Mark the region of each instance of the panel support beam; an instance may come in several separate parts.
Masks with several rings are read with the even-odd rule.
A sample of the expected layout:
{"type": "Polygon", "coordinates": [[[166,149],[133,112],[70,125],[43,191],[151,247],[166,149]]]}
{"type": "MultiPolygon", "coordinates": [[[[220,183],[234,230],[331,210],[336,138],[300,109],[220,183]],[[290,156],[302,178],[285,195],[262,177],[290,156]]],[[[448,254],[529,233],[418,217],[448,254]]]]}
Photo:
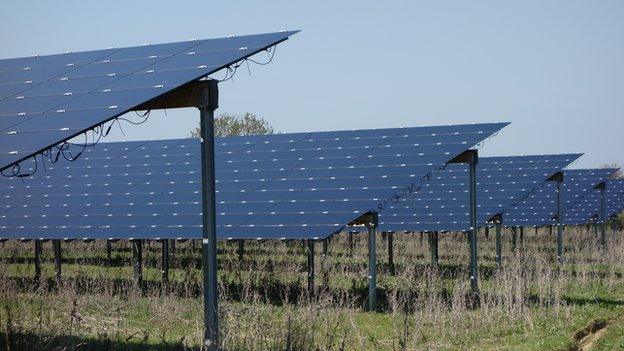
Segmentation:
{"type": "Polygon", "coordinates": [[[328,251],[329,241],[331,237],[326,237],[322,242],[322,266],[321,264],[323,284],[326,289],[330,288],[329,287],[329,265],[327,261],[328,259],[328,251]]]}
{"type": "Polygon", "coordinates": [[[388,266],[390,274],[390,275],[394,276],[395,274],[394,253],[393,242],[394,232],[390,231],[391,232],[387,232],[387,238],[388,260],[388,266]]]}
{"type": "Polygon", "coordinates": [[[470,248],[470,276],[472,299],[472,307],[476,307],[480,305],[480,299],[478,285],[478,274],[477,235],[478,231],[477,222],[477,183],[476,176],[478,160],[478,150],[474,150],[470,149],[465,151],[447,163],[467,163],[469,166],[469,192],[470,222],[469,238],[470,248]]]}
{"type": "Polygon", "coordinates": [[[55,273],[55,279],[57,287],[58,288],[59,288],[62,282],[62,255],[61,240],[59,239],[53,239],[52,242],[54,255],[55,273]]]}
{"type": "Polygon", "coordinates": [[[511,236],[512,242],[511,250],[515,252],[517,248],[517,227],[513,227],[511,228],[512,234],[512,238],[511,236]]]}
{"type": "Polygon", "coordinates": [[[501,270],[502,264],[502,232],[501,234],[502,228],[502,218],[503,218],[501,214],[497,214],[490,219],[490,222],[494,222],[495,226],[495,249],[496,251],[495,258],[497,269],[501,270]]]}
{"type": "Polygon", "coordinates": [[[34,274],[35,283],[38,285],[41,279],[41,274],[42,270],[41,265],[42,245],[41,240],[35,238],[34,243],[34,256],[35,276],[34,274]]]}
{"type": "Polygon", "coordinates": [[[237,247],[238,261],[243,263],[245,250],[244,245],[244,240],[240,239],[242,240],[238,240],[238,249],[237,247]]]}
{"type": "Polygon", "coordinates": [[[562,187],[564,179],[563,172],[557,172],[547,180],[556,182],[556,207],[555,224],[557,228],[557,260],[560,264],[563,263],[563,227],[561,222],[562,218],[562,187]]]}
{"type": "Polygon", "coordinates": [[[371,215],[370,221],[367,223],[368,233],[368,248],[369,264],[368,287],[368,311],[376,311],[377,293],[376,285],[377,277],[377,266],[376,243],[376,235],[378,224],[378,214],[374,211],[371,215]]]}
{"type": "Polygon", "coordinates": [[[167,288],[169,281],[170,256],[169,251],[169,240],[164,238],[161,242],[161,256],[162,254],[161,263],[161,274],[162,288],[167,288]]]}
{"type": "Polygon", "coordinates": [[[143,240],[137,239],[132,240],[133,263],[134,271],[134,284],[136,288],[141,289],[143,280],[142,282],[143,275],[142,277],[143,269],[142,271],[143,261],[143,240]]]}
{"type": "Polygon", "coordinates": [[[432,232],[428,232],[428,240],[430,248],[431,261],[431,265],[434,267],[438,266],[439,259],[438,242],[439,236],[438,238],[438,233],[439,232],[436,231],[432,232]]]}
{"type": "Polygon", "coordinates": [[[478,231],[477,224],[477,185],[476,176],[477,156],[475,150],[474,162],[469,164],[470,182],[470,259],[470,276],[472,296],[472,303],[474,308],[480,305],[480,298],[478,286],[478,274],[477,235],[478,231]]]}
{"type": "Polygon", "coordinates": [[[353,255],[354,249],[354,241],[353,239],[354,233],[353,231],[349,231],[348,234],[348,255],[351,256],[353,255]]]}
{"type": "Polygon", "coordinates": [[[170,267],[175,267],[175,259],[176,243],[176,239],[170,239],[169,248],[169,252],[170,256],[169,263],[170,267]]]}
{"type": "Polygon", "coordinates": [[[601,249],[606,249],[606,207],[605,198],[606,186],[606,182],[602,182],[595,187],[595,188],[599,190],[600,194],[600,203],[598,219],[599,224],[600,228],[600,241],[599,241],[601,249]]]}
{"type": "Polygon", "coordinates": [[[308,290],[310,300],[313,300],[315,295],[315,240],[311,239],[307,239],[307,256],[308,290]]]}
{"type": "Polygon", "coordinates": [[[112,241],[110,240],[106,240],[106,250],[107,260],[107,264],[109,267],[112,266],[112,241]]]}
{"type": "Polygon", "coordinates": [[[218,85],[216,80],[199,81],[200,86],[198,93],[199,98],[196,105],[200,112],[201,159],[202,169],[202,216],[203,220],[202,253],[203,286],[204,300],[204,336],[203,347],[210,351],[219,349],[219,333],[217,283],[217,251],[216,218],[215,173],[214,140],[214,112],[218,107],[218,85]]]}
{"type": "Polygon", "coordinates": [[[519,228],[520,244],[520,248],[523,249],[524,247],[524,226],[522,226],[519,228]]]}

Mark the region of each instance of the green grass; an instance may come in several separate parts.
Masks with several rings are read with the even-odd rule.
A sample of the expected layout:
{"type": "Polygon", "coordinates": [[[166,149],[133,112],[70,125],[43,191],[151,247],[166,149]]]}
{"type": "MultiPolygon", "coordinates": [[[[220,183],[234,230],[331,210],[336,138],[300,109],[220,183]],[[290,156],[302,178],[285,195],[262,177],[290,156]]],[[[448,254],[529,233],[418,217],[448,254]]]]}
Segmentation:
{"type": "MultiPolygon", "coordinates": [[[[330,267],[328,290],[318,291],[318,300],[308,302],[305,259],[300,243],[248,243],[244,264],[239,264],[235,245],[222,245],[219,257],[224,268],[218,272],[222,287],[235,283],[240,284],[239,298],[232,298],[231,291],[222,291],[220,306],[224,345],[235,350],[290,349],[304,350],[391,350],[545,350],[567,350],[576,347],[575,333],[600,318],[609,321],[605,333],[595,344],[597,351],[622,348],[624,341],[624,242],[617,240],[610,251],[602,252],[582,233],[567,237],[567,262],[562,268],[554,262],[552,238],[527,234],[524,251],[505,253],[503,270],[495,275],[495,265],[492,261],[493,237],[480,239],[480,259],[482,307],[474,310],[467,308],[465,298],[468,292],[466,243],[461,236],[440,237],[440,269],[430,268],[427,244],[420,245],[417,235],[395,238],[397,276],[390,276],[385,267],[385,243],[379,239],[378,246],[380,268],[378,284],[384,296],[379,298],[383,307],[377,312],[365,312],[362,296],[366,291],[366,248],[363,240],[358,240],[353,256],[347,256],[345,238],[337,238],[332,244],[324,265],[318,250],[316,259],[317,287],[322,285],[322,267],[330,267]],[[281,289],[298,287],[296,300],[290,300],[281,289]],[[267,291],[269,286],[275,286],[278,291],[267,291]]],[[[108,349],[155,350],[199,348],[203,330],[203,307],[200,300],[162,292],[157,288],[160,277],[158,245],[146,246],[145,255],[148,265],[143,272],[145,281],[153,283],[142,295],[132,287],[131,253],[125,243],[115,244],[116,265],[107,268],[104,246],[99,243],[74,243],[65,246],[63,273],[66,283],[58,290],[54,287],[19,286],[19,280],[34,276],[31,244],[10,243],[0,253],[0,308],[0,350],[10,340],[24,349],[50,350],[76,347],[85,350],[108,349]],[[129,282],[119,291],[108,288],[114,279],[129,282]],[[79,290],[77,279],[93,280],[94,285],[79,290]]],[[[176,265],[170,272],[170,280],[183,286],[201,282],[201,271],[195,267],[200,253],[186,243],[178,245],[176,265]]],[[[49,252],[46,248],[43,275],[51,279],[55,273],[49,252]]]]}

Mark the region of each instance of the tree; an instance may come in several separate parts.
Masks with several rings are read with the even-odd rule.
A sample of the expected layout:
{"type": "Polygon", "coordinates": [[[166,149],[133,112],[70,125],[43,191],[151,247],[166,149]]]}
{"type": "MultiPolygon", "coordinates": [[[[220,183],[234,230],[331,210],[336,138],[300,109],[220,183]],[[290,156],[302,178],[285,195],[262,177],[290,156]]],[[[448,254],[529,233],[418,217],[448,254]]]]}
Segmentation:
{"type": "MultiPolygon", "coordinates": [[[[274,128],[267,121],[260,117],[258,117],[254,114],[248,112],[243,115],[238,115],[225,113],[220,115],[214,119],[214,134],[217,137],[234,136],[274,134],[274,128]]],[[[189,132],[189,138],[200,138],[200,127],[198,127],[189,132]]]]}

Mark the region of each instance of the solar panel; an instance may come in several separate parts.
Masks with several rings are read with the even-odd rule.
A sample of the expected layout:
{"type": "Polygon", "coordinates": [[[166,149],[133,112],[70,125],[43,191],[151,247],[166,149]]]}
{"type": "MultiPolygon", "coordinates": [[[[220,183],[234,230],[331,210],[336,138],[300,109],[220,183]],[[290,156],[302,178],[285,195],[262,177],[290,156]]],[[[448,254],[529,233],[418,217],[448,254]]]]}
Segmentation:
{"type": "Polygon", "coordinates": [[[142,46],[0,60],[0,170],[4,170],[36,154],[136,108],[144,103],[159,97],[190,82],[198,80],[279,43],[297,32],[283,32],[142,46]]]}
{"type": "MultiPolygon", "coordinates": [[[[593,189],[587,194],[571,208],[564,213],[563,223],[570,225],[581,225],[593,222],[599,217],[600,209],[600,189],[593,189]]],[[[624,179],[610,179],[606,181],[605,198],[605,214],[606,218],[619,214],[624,206],[624,179]]]]}
{"type": "MultiPolygon", "coordinates": [[[[469,173],[467,165],[457,164],[448,164],[444,170],[434,172],[429,181],[423,183],[421,190],[413,196],[404,199],[380,214],[380,230],[384,231],[464,231],[470,229],[469,184],[469,173]]],[[[483,225],[496,214],[501,214],[527,196],[536,188],[553,175],[581,156],[580,154],[564,154],[558,155],[513,156],[497,157],[481,157],[477,166],[477,223],[483,225]]]]}
{"type": "Polygon", "coordinates": [[[624,212],[624,179],[614,179],[607,181],[607,187],[613,189],[607,198],[607,209],[606,214],[608,218],[611,217],[616,216],[624,212]],[[621,189],[618,196],[615,189],[621,189]],[[612,196],[612,194],[616,196],[612,196]]]}
{"type": "MultiPolygon", "coordinates": [[[[507,123],[284,134],[260,136],[217,138],[215,142],[217,201],[217,235],[222,238],[303,238],[326,237],[380,204],[386,198],[411,185],[456,156],[504,127],[507,123]]],[[[202,226],[200,152],[198,139],[176,140],[100,144],[75,163],[65,166],[56,166],[43,175],[20,179],[3,179],[0,183],[3,195],[0,228],[0,238],[200,238],[202,226]]]]}
{"type": "MultiPolygon", "coordinates": [[[[511,209],[504,215],[506,225],[511,226],[536,226],[554,224],[554,220],[556,213],[556,182],[550,181],[545,183],[528,198],[524,201],[511,209]]],[[[570,209],[587,194],[598,184],[607,179],[616,170],[612,169],[581,169],[577,170],[564,170],[564,180],[562,186],[562,211],[564,215],[570,209]]]]}

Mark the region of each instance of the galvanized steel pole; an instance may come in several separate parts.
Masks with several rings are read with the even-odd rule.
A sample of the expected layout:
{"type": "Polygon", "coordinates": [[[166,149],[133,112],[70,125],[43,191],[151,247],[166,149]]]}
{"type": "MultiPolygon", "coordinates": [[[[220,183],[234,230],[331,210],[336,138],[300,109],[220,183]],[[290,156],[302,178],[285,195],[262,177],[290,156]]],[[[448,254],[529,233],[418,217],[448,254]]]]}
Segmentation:
{"type": "Polygon", "coordinates": [[[377,298],[376,287],[377,263],[376,252],[376,231],[378,224],[378,213],[372,213],[372,222],[368,224],[368,237],[369,259],[369,273],[368,280],[369,284],[368,291],[368,311],[376,311],[376,302],[377,298]]]}
{"type": "Polygon", "coordinates": [[[197,106],[200,112],[201,153],[202,175],[202,216],[203,220],[202,251],[202,262],[204,297],[204,348],[211,351],[219,348],[219,334],[217,296],[217,252],[216,219],[215,170],[214,147],[214,112],[218,106],[218,86],[216,80],[206,80],[201,88],[200,99],[197,106]]]}
{"type": "Polygon", "coordinates": [[[315,295],[315,259],[315,240],[311,239],[307,239],[307,258],[308,280],[308,291],[310,299],[313,299],[315,295]]]}
{"type": "Polygon", "coordinates": [[[388,232],[387,235],[388,255],[388,265],[390,274],[393,276],[395,275],[394,255],[393,244],[393,232],[388,232]]]}
{"type": "Polygon", "coordinates": [[[502,264],[502,247],[501,230],[502,224],[500,220],[499,220],[495,222],[496,246],[496,257],[495,257],[497,268],[500,269],[502,264]]]}
{"type": "Polygon", "coordinates": [[[600,194],[600,211],[599,215],[600,227],[600,245],[601,249],[606,249],[606,210],[605,197],[606,183],[602,182],[598,187],[600,194]]]}
{"type": "Polygon", "coordinates": [[[134,281],[135,287],[141,290],[142,288],[142,272],[143,250],[143,240],[138,239],[138,240],[134,239],[136,240],[132,240],[133,255],[134,261],[134,281]]]}
{"type": "Polygon", "coordinates": [[[476,168],[478,161],[476,155],[473,162],[469,163],[470,183],[470,274],[471,288],[473,296],[473,301],[474,306],[478,306],[480,301],[479,297],[479,293],[477,280],[478,276],[477,257],[477,193],[476,168]]]}
{"type": "Polygon", "coordinates": [[[39,284],[39,282],[41,278],[41,259],[42,247],[41,240],[35,238],[34,243],[34,253],[35,255],[34,259],[35,271],[35,276],[34,276],[36,284],[39,284]]]}
{"type": "Polygon", "coordinates": [[[169,259],[169,240],[165,239],[161,241],[162,256],[161,269],[161,275],[162,287],[165,288],[167,287],[169,280],[169,268],[170,264],[169,259]]]}
{"type": "Polygon", "coordinates": [[[557,235],[557,258],[559,263],[563,263],[563,230],[561,221],[562,217],[562,198],[561,194],[562,188],[562,179],[558,180],[557,179],[556,198],[556,205],[557,213],[556,217],[557,235]]]}
{"type": "Polygon", "coordinates": [[[55,272],[55,276],[57,288],[59,288],[61,284],[62,274],[61,268],[62,262],[62,257],[61,240],[59,239],[53,239],[52,242],[54,254],[55,272]]]}

